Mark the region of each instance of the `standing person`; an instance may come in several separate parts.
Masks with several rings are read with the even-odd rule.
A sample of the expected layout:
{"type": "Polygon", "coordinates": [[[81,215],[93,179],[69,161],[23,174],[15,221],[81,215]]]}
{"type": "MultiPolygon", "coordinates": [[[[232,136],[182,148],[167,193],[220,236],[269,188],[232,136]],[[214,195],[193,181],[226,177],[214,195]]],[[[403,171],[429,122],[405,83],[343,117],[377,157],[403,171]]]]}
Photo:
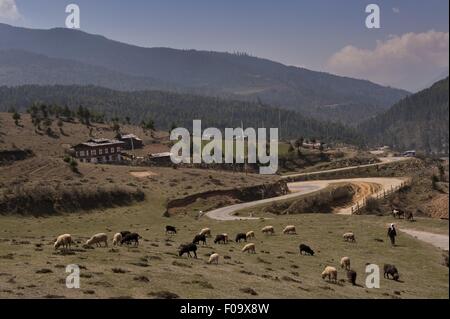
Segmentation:
{"type": "Polygon", "coordinates": [[[388,229],[388,230],[387,234],[390,239],[392,246],[395,246],[395,238],[397,235],[396,229],[394,224],[392,223],[391,223],[388,229]]]}

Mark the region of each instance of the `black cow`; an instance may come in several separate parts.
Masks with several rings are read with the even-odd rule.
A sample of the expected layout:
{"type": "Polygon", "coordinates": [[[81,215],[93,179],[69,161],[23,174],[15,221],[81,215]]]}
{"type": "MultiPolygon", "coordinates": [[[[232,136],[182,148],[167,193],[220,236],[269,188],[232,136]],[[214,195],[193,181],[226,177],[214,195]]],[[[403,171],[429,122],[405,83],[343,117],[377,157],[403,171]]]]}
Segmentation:
{"type": "Polygon", "coordinates": [[[190,244],[181,245],[181,247],[179,249],[179,254],[180,258],[183,254],[187,253],[189,258],[191,256],[190,252],[193,252],[195,258],[197,258],[196,249],[197,251],[197,246],[193,243],[188,243],[190,244]]]}
{"type": "Polygon", "coordinates": [[[214,241],[215,244],[218,243],[220,244],[221,243],[225,244],[227,240],[226,241],[226,237],[222,234],[218,234],[220,235],[216,235],[216,237],[214,241]]]}
{"type": "Polygon", "coordinates": [[[236,242],[240,242],[241,240],[245,240],[243,241],[247,242],[247,238],[245,233],[238,233],[236,236],[235,240],[236,242]]]}
{"type": "Polygon", "coordinates": [[[166,228],[166,234],[176,234],[177,232],[175,227],[173,226],[171,226],[167,225],[166,228]]]}
{"type": "Polygon", "coordinates": [[[352,270],[348,270],[347,273],[347,278],[350,283],[355,286],[356,285],[356,281],[357,275],[356,271],[352,270]]]}
{"type": "Polygon", "coordinates": [[[312,256],[314,255],[314,251],[308,246],[304,244],[300,244],[299,248],[301,256],[302,255],[304,254],[302,253],[308,254],[312,256]]]}
{"type": "Polygon", "coordinates": [[[194,244],[200,244],[198,243],[203,242],[204,245],[206,245],[206,235],[202,234],[199,234],[195,236],[192,242],[194,244]]]}
{"type": "Polygon", "coordinates": [[[126,243],[128,245],[133,242],[134,242],[134,245],[137,246],[139,245],[139,239],[143,238],[138,234],[136,233],[130,233],[128,234],[127,234],[122,238],[121,243],[122,244],[126,243]]]}
{"type": "Polygon", "coordinates": [[[122,239],[123,238],[127,235],[132,233],[129,231],[121,231],[120,234],[122,235],[122,239]]]}
{"type": "Polygon", "coordinates": [[[391,275],[393,280],[398,281],[399,279],[399,274],[397,268],[394,266],[396,265],[385,264],[384,267],[384,278],[385,278],[389,279],[389,275],[390,277],[391,275]]]}

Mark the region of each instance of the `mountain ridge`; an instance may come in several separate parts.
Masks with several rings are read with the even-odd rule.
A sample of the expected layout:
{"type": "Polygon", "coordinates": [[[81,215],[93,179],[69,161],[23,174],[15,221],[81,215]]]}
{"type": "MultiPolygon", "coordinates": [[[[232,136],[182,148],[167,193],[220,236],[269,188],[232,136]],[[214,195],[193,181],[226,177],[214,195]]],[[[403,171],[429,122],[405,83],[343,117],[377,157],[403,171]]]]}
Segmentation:
{"type": "Polygon", "coordinates": [[[410,93],[405,91],[382,86],[366,80],[358,80],[286,65],[273,61],[244,54],[234,54],[223,52],[184,50],[160,47],[156,48],[146,48],[111,40],[101,35],[92,35],[82,31],[60,28],[45,30],[18,28],[0,23],[0,50],[18,49],[47,56],[51,58],[61,58],[101,67],[130,76],[147,77],[166,83],[174,84],[177,89],[190,93],[251,101],[257,101],[291,110],[300,111],[309,116],[327,120],[335,120],[334,114],[324,116],[318,108],[332,104],[351,104],[362,107],[358,115],[348,111],[340,120],[349,123],[367,118],[386,109],[410,93]]]}

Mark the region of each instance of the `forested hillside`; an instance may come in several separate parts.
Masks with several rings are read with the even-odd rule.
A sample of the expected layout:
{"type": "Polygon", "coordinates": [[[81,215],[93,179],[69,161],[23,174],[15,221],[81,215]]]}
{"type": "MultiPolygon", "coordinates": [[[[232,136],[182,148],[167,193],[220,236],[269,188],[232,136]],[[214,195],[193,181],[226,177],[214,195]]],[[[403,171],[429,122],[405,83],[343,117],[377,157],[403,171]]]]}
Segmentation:
{"type": "MultiPolygon", "coordinates": [[[[122,86],[128,90],[147,90],[162,89],[158,82],[171,84],[170,90],[201,95],[217,96],[248,101],[258,101],[286,109],[294,110],[315,118],[354,124],[383,111],[408,94],[408,92],[375,84],[368,81],[349,78],[287,65],[245,54],[191,50],[181,50],[166,48],[145,48],[114,41],[101,36],[74,30],[59,28],[47,30],[27,29],[0,24],[0,50],[21,50],[55,59],[62,59],[93,66],[91,77],[83,75],[83,82],[78,81],[81,77],[67,78],[59,84],[98,85],[118,90],[117,72],[128,77],[122,76],[122,86]],[[149,82],[137,82],[135,78],[153,79],[149,82]],[[108,71],[116,74],[108,82],[108,71]],[[106,71],[101,73],[99,67],[106,71]],[[330,111],[322,111],[330,107],[330,111]],[[98,81],[99,76],[103,82],[98,81]]],[[[58,70],[39,68],[42,63],[42,58],[31,58],[23,69],[20,62],[9,60],[16,67],[12,70],[7,63],[3,66],[9,71],[11,82],[4,78],[3,84],[10,85],[22,83],[45,85],[49,83],[47,77],[58,70]],[[26,76],[29,70],[34,72],[32,77],[26,76]],[[38,66],[29,68],[34,64],[38,66]]]]}
{"type": "Polygon", "coordinates": [[[399,150],[416,149],[421,152],[440,154],[448,154],[449,148],[449,77],[434,84],[431,88],[426,89],[402,100],[385,113],[367,121],[359,126],[360,130],[364,132],[365,138],[369,145],[389,145],[399,150]]]}
{"type": "Polygon", "coordinates": [[[105,114],[107,118],[119,117],[123,119],[128,116],[132,123],[138,124],[144,121],[153,120],[158,129],[168,129],[175,125],[184,127],[191,128],[193,119],[201,119],[204,128],[211,126],[220,128],[231,127],[240,127],[243,122],[244,127],[278,127],[281,138],[295,138],[300,136],[320,138],[326,141],[339,141],[351,143],[359,143],[359,135],[353,130],[338,124],[327,122],[322,122],[305,117],[298,112],[269,107],[265,105],[248,102],[184,94],[180,94],[160,91],[147,91],[125,92],[91,86],[32,86],[6,87],[0,87],[0,111],[14,110],[19,111],[24,111],[34,103],[54,104],[76,109],[81,105],[94,111],[105,114]]]}

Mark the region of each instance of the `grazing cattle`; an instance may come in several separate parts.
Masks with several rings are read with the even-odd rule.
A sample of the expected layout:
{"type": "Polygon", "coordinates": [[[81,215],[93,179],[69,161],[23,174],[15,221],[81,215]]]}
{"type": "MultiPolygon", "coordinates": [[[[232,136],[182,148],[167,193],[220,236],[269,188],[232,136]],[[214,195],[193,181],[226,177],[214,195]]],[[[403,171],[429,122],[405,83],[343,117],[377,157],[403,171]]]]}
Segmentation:
{"type": "Polygon", "coordinates": [[[254,243],[250,243],[246,245],[242,248],[242,252],[246,252],[250,253],[250,252],[255,254],[256,252],[255,248],[255,244],[254,243]]]}
{"type": "Polygon", "coordinates": [[[176,234],[177,232],[175,227],[174,226],[170,226],[168,225],[167,224],[165,233],[168,234],[176,234]]]}
{"type": "Polygon", "coordinates": [[[248,231],[246,234],[246,238],[248,239],[255,238],[255,234],[254,231],[248,231]]]}
{"type": "Polygon", "coordinates": [[[121,233],[116,233],[113,237],[113,245],[115,246],[120,244],[123,237],[122,237],[121,233]]]}
{"type": "Polygon", "coordinates": [[[123,236],[121,237],[124,237],[129,234],[131,234],[131,232],[129,231],[122,231],[119,233],[123,236]]]}
{"type": "Polygon", "coordinates": [[[239,233],[236,235],[235,242],[241,242],[239,241],[244,240],[246,243],[247,239],[247,235],[244,233],[239,233]]]}
{"type": "Polygon", "coordinates": [[[410,221],[414,221],[414,216],[412,212],[407,212],[406,215],[406,220],[410,221]]]}
{"type": "Polygon", "coordinates": [[[214,242],[215,244],[220,243],[218,244],[222,243],[225,244],[226,242],[226,237],[222,234],[218,234],[220,235],[216,235],[214,242]]]}
{"type": "Polygon", "coordinates": [[[336,268],[329,266],[327,266],[324,271],[323,271],[321,275],[322,275],[322,279],[324,279],[327,277],[328,277],[328,281],[335,281],[333,282],[337,283],[337,272],[336,268]]]}
{"type": "Polygon", "coordinates": [[[383,270],[384,268],[384,278],[390,279],[389,278],[389,276],[391,276],[393,280],[398,281],[399,279],[399,274],[397,269],[395,265],[385,264],[383,270]]]}
{"type": "Polygon", "coordinates": [[[275,233],[274,228],[273,226],[264,226],[266,227],[262,228],[261,232],[265,234],[269,234],[273,235],[275,233]]]}
{"type": "Polygon", "coordinates": [[[399,218],[399,219],[403,217],[404,219],[405,217],[405,212],[399,209],[392,209],[392,214],[394,218],[399,218]]]}
{"type": "Polygon", "coordinates": [[[69,248],[70,250],[71,246],[72,242],[73,244],[72,238],[70,234],[65,234],[58,236],[54,244],[54,249],[58,249],[61,246],[65,249],[69,248]]]}
{"type": "Polygon", "coordinates": [[[206,235],[204,234],[199,234],[195,236],[192,242],[194,244],[199,244],[201,242],[204,244],[202,245],[206,245],[206,235]]]}
{"type": "Polygon", "coordinates": [[[179,249],[179,254],[180,258],[183,254],[187,253],[189,258],[190,256],[191,258],[191,254],[189,253],[193,252],[195,258],[197,258],[197,253],[196,255],[197,247],[194,243],[187,243],[189,244],[181,245],[179,249]]]}
{"type": "Polygon", "coordinates": [[[208,263],[210,264],[214,262],[217,264],[218,264],[219,260],[219,254],[217,253],[213,253],[212,255],[211,253],[208,263]]]}
{"type": "Polygon", "coordinates": [[[96,234],[86,241],[86,245],[91,246],[95,244],[96,246],[101,247],[101,243],[105,243],[105,247],[109,246],[108,245],[107,240],[107,234],[103,233],[98,233],[100,234],[96,234]]]}
{"type": "Polygon", "coordinates": [[[227,233],[223,233],[222,235],[223,235],[225,239],[225,243],[228,243],[229,241],[229,237],[227,233]]]}
{"type": "Polygon", "coordinates": [[[347,273],[347,278],[350,283],[355,286],[356,285],[356,281],[357,275],[356,271],[352,270],[348,270],[347,273]]]}
{"type": "Polygon", "coordinates": [[[340,262],[341,268],[345,268],[346,270],[350,270],[350,258],[348,257],[342,257],[340,262]]]}
{"type": "Polygon", "coordinates": [[[289,225],[285,227],[283,231],[283,234],[296,234],[296,227],[293,225],[289,225]]]}
{"type": "Polygon", "coordinates": [[[314,251],[308,246],[304,244],[300,244],[299,247],[300,254],[303,255],[304,252],[306,256],[308,253],[309,255],[314,256],[314,251]]]}
{"type": "Polygon", "coordinates": [[[139,239],[142,238],[139,234],[135,233],[131,233],[124,235],[121,241],[121,245],[122,244],[126,243],[128,245],[133,242],[134,242],[134,245],[137,246],[139,245],[139,239]]]}
{"type": "Polygon", "coordinates": [[[211,237],[211,232],[210,228],[205,228],[201,230],[199,234],[200,235],[204,235],[208,237],[211,237]]]}
{"type": "Polygon", "coordinates": [[[343,233],[343,237],[345,241],[349,241],[354,242],[356,241],[355,236],[353,232],[349,232],[344,234],[343,233]]]}

